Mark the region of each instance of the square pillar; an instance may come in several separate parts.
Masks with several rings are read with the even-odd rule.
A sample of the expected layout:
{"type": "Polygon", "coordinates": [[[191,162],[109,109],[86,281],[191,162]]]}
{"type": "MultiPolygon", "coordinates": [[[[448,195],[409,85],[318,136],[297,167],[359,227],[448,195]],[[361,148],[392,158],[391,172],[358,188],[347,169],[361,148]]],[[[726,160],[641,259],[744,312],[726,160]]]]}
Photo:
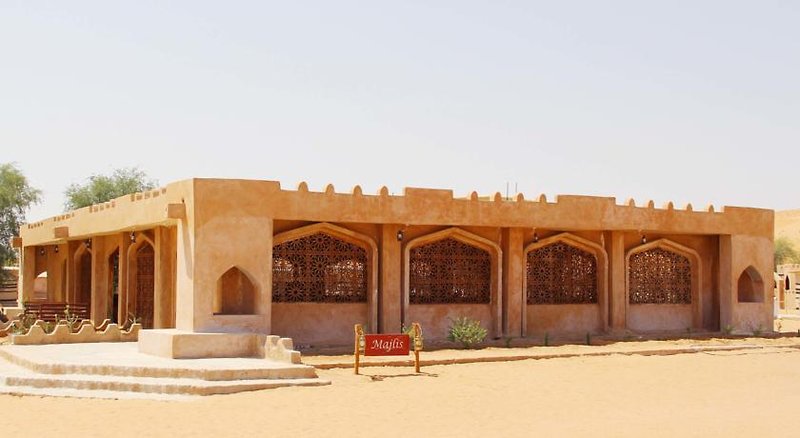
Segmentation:
{"type": "Polygon", "coordinates": [[[503,336],[512,337],[524,336],[526,322],[524,318],[523,308],[526,304],[525,295],[523,288],[523,278],[525,274],[524,247],[524,230],[519,228],[508,228],[503,230],[502,240],[503,244],[503,290],[502,294],[503,300],[503,336]]]}
{"type": "Polygon", "coordinates": [[[401,226],[393,224],[384,224],[381,228],[381,238],[379,254],[379,332],[384,333],[397,333],[401,329],[402,321],[402,242],[397,240],[397,233],[401,230],[401,226]]]}
{"type": "Polygon", "coordinates": [[[612,333],[622,331],[627,328],[627,317],[626,313],[627,309],[626,282],[625,255],[624,232],[620,231],[611,231],[611,243],[609,253],[609,285],[608,289],[609,301],[608,305],[609,311],[610,329],[612,333]]]}
{"type": "Polygon", "coordinates": [[[91,300],[91,314],[90,318],[97,324],[108,318],[109,305],[108,274],[108,264],[106,259],[105,244],[103,237],[92,237],[91,268],[92,281],[91,300]]]}
{"type": "Polygon", "coordinates": [[[721,235],[719,238],[719,253],[718,274],[720,321],[720,328],[724,330],[727,326],[733,326],[734,320],[733,310],[734,304],[734,294],[735,288],[733,284],[733,253],[732,236],[728,235],[721,235]]]}
{"type": "Polygon", "coordinates": [[[129,265],[130,234],[126,232],[122,234],[120,242],[118,268],[118,306],[116,310],[117,314],[117,320],[120,325],[125,324],[128,318],[128,297],[129,283],[128,279],[129,265]]]}
{"type": "Polygon", "coordinates": [[[21,269],[20,267],[18,282],[18,305],[23,306],[26,301],[31,301],[34,294],[34,286],[36,275],[36,246],[26,246],[20,251],[21,255],[20,262],[21,269]]]}
{"type": "Polygon", "coordinates": [[[174,302],[173,298],[174,294],[173,286],[174,282],[175,250],[174,235],[171,229],[166,227],[157,227],[155,230],[155,253],[154,324],[154,328],[167,328],[174,327],[174,302]]]}

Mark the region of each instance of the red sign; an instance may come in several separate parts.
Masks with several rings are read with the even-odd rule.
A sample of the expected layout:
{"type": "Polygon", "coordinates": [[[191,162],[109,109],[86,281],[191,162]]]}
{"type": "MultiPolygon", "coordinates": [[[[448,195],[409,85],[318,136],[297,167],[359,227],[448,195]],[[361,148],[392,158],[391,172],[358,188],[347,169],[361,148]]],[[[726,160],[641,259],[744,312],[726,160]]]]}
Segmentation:
{"type": "Polygon", "coordinates": [[[393,356],[408,355],[410,348],[410,337],[406,334],[364,334],[365,341],[364,356],[393,356]]]}

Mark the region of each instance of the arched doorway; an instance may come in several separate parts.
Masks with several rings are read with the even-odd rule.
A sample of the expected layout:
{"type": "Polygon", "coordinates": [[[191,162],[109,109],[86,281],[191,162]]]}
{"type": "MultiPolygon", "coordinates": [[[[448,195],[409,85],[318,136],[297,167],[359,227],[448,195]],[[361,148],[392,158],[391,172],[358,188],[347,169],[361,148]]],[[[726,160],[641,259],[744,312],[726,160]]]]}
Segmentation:
{"type": "Polygon", "coordinates": [[[109,302],[109,309],[108,313],[109,317],[113,323],[118,323],[119,295],[119,249],[117,249],[108,257],[108,288],[111,298],[109,302]]]}
{"type": "Polygon", "coordinates": [[[147,242],[140,247],[136,253],[136,268],[134,306],[134,315],[138,318],[144,328],[148,329],[153,328],[154,312],[154,248],[147,242]]]}
{"type": "Polygon", "coordinates": [[[80,304],[91,305],[92,277],[92,254],[88,251],[84,251],[78,260],[79,268],[77,271],[78,273],[76,293],[76,303],[80,304]]]}

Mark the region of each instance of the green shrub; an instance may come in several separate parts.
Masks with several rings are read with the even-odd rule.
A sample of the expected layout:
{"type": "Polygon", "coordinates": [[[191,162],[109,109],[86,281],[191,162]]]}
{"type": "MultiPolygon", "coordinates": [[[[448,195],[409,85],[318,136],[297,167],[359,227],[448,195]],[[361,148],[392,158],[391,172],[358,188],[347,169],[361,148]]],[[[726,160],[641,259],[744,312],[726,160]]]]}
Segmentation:
{"type": "Polygon", "coordinates": [[[451,320],[451,324],[449,328],[448,340],[459,343],[465,348],[470,348],[475,345],[481,343],[487,335],[487,330],[480,325],[480,321],[469,318],[465,316],[461,316],[451,320]]]}

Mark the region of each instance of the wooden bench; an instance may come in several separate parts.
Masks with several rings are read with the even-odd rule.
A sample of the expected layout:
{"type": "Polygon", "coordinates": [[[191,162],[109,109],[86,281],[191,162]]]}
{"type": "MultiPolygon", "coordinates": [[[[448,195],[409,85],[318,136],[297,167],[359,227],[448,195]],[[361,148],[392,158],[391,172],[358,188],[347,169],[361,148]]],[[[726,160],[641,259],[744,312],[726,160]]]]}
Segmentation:
{"type": "Polygon", "coordinates": [[[0,304],[7,307],[15,307],[17,304],[17,282],[15,278],[7,278],[7,279],[0,281],[0,304]]]}
{"type": "Polygon", "coordinates": [[[89,306],[84,303],[70,303],[56,302],[34,301],[29,301],[24,303],[24,314],[34,316],[36,320],[41,320],[51,322],[58,322],[59,320],[66,319],[65,315],[68,306],[70,314],[80,320],[89,319],[89,306]]]}

